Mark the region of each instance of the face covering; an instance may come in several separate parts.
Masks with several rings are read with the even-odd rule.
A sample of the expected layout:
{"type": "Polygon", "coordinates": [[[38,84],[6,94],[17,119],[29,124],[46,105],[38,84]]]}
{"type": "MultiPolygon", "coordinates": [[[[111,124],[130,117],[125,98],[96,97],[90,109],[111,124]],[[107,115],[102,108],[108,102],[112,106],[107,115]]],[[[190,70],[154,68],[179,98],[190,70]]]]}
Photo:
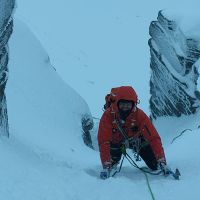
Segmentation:
{"type": "Polygon", "coordinates": [[[127,117],[128,117],[131,112],[131,110],[126,111],[120,110],[119,109],[119,113],[120,119],[121,119],[125,121],[127,117]]]}
{"type": "Polygon", "coordinates": [[[120,100],[118,103],[119,115],[121,119],[125,121],[128,116],[131,112],[133,108],[134,104],[132,101],[124,100],[120,100]]]}

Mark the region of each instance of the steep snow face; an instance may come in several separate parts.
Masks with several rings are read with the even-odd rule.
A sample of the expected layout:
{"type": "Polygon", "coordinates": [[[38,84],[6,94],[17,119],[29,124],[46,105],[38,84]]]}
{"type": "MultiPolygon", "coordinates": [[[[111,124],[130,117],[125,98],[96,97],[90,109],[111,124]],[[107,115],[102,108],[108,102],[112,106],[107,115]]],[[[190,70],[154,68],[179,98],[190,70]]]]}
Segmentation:
{"type": "Polygon", "coordinates": [[[8,125],[7,108],[6,101],[6,97],[4,93],[5,88],[8,76],[8,69],[7,67],[9,58],[8,53],[8,47],[7,43],[9,39],[12,32],[13,24],[12,18],[12,14],[15,2],[14,0],[0,0],[0,135],[4,135],[8,136],[9,134],[8,125]]]}
{"type": "MultiPolygon", "coordinates": [[[[0,150],[1,154],[0,165],[0,193],[2,199],[11,200],[45,200],[43,199],[53,200],[57,199],[62,200],[82,200],[86,199],[107,200],[113,199],[117,200],[126,199],[151,199],[150,194],[148,190],[144,175],[139,171],[131,166],[125,161],[121,173],[116,176],[105,181],[99,180],[99,172],[101,169],[98,153],[87,148],[83,144],[81,137],[81,115],[86,113],[90,115],[86,103],[72,89],[65,85],[56,74],[50,63],[47,55],[31,32],[22,24],[17,22],[15,26],[15,31],[10,41],[11,53],[10,78],[8,82],[7,89],[9,121],[11,128],[11,136],[9,140],[1,137],[0,144],[0,150]]],[[[169,200],[180,199],[184,200],[193,199],[198,199],[199,193],[199,184],[200,179],[199,170],[199,164],[200,160],[198,156],[199,150],[199,146],[197,142],[200,140],[199,130],[187,133],[165,148],[168,164],[173,168],[178,167],[182,174],[180,182],[174,181],[171,177],[155,176],[149,176],[150,183],[156,199],[169,200]]],[[[183,123],[188,128],[193,119],[189,119],[181,121],[174,117],[173,121],[180,129],[183,123]]],[[[167,125],[170,132],[176,134],[173,126],[167,125]]],[[[138,79],[144,79],[144,76],[138,76],[138,79]]],[[[198,115],[194,120],[198,123],[198,115]]],[[[139,166],[145,166],[142,161],[139,166]]],[[[159,123],[163,127],[164,121],[159,123]]]]}
{"type": "Polygon", "coordinates": [[[183,24],[177,16],[173,17],[172,12],[160,11],[158,15],[158,21],[154,21],[151,23],[149,31],[152,38],[149,41],[151,57],[151,70],[150,91],[151,95],[150,102],[151,113],[153,118],[164,116],[179,116],[182,114],[189,115],[195,113],[200,104],[200,96],[197,90],[197,80],[199,76],[198,70],[199,64],[198,60],[200,56],[200,40],[184,33],[183,24]]]}
{"type": "Polygon", "coordinates": [[[8,107],[9,124],[11,133],[10,137],[14,138],[29,146],[40,153],[61,156],[66,156],[66,152],[70,152],[74,149],[83,146],[81,121],[82,117],[86,114],[91,117],[91,116],[88,106],[82,98],[58,76],[55,70],[51,65],[48,55],[42,47],[40,43],[24,24],[16,20],[15,25],[15,29],[10,42],[10,75],[7,86],[6,91],[8,107]]]}
{"type": "Polygon", "coordinates": [[[55,1],[43,0],[36,0],[32,1],[28,0],[18,0],[18,6],[15,16],[20,18],[28,24],[46,49],[51,58],[52,63],[63,79],[69,84],[87,101],[93,116],[100,117],[102,113],[101,111],[104,104],[104,96],[109,92],[112,87],[116,87],[122,85],[132,85],[136,90],[141,101],[140,106],[145,112],[149,114],[149,97],[150,99],[149,88],[150,70],[149,63],[150,57],[149,53],[148,40],[149,39],[148,28],[151,21],[156,19],[159,10],[172,7],[179,11],[183,6],[187,11],[192,13],[195,7],[199,7],[199,0],[178,0],[174,1],[170,0],[166,1],[158,0],[148,1],[144,0],[136,1],[129,0],[123,1],[117,0],[104,0],[100,1],[84,0],[59,0],[55,1]],[[188,6],[193,4],[193,9],[188,6]]]}
{"type": "MultiPolygon", "coordinates": [[[[136,3],[130,0],[125,3],[121,1],[110,0],[106,1],[76,0],[77,1],[65,0],[50,1],[48,0],[38,0],[30,1],[18,0],[18,8],[15,16],[20,18],[28,24],[41,42],[50,56],[53,65],[64,80],[82,96],[87,102],[94,117],[100,117],[104,102],[104,98],[111,88],[123,85],[132,85],[136,90],[141,101],[140,106],[147,112],[149,112],[148,104],[149,94],[149,89],[148,84],[150,76],[149,71],[149,51],[147,42],[149,37],[148,32],[148,27],[151,20],[149,18],[155,18],[157,13],[149,9],[150,6],[156,10],[152,4],[152,2],[140,1],[136,3]],[[144,8],[144,4],[149,6],[144,8]],[[37,17],[34,13],[37,12],[37,17]]],[[[155,6],[161,5],[158,1],[155,6]]]]}

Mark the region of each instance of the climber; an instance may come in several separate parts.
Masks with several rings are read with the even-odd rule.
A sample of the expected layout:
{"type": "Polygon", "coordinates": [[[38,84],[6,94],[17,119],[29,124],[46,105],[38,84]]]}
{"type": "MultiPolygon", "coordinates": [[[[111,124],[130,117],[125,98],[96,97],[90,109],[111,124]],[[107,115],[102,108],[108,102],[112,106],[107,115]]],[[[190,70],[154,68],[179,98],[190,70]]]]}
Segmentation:
{"type": "Polygon", "coordinates": [[[142,158],[148,167],[152,170],[162,169],[163,173],[168,173],[169,168],[168,167],[166,161],[164,150],[162,146],[161,139],[157,131],[149,118],[142,110],[137,107],[138,102],[138,98],[136,93],[132,87],[128,86],[120,86],[122,87],[112,88],[111,93],[106,96],[106,103],[104,106],[105,110],[100,121],[98,133],[98,141],[101,161],[103,169],[100,174],[100,177],[103,179],[109,178],[112,170],[115,169],[120,161],[122,154],[122,146],[132,149],[136,153],[138,157],[142,158]],[[119,129],[119,125],[125,132],[126,136],[121,133],[119,129]]]}

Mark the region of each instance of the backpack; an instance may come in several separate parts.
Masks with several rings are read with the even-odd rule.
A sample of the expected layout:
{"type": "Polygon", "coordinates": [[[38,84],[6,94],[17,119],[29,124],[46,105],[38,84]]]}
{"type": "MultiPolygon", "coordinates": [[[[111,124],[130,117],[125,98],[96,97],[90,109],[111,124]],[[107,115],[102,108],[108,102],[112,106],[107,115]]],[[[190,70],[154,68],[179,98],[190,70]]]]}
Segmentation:
{"type": "Polygon", "coordinates": [[[105,99],[104,110],[108,109],[111,105],[111,104],[115,102],[116,98],[115,99],[118,90],[120,89],[118,88],[112,88],[110,93],[105,96],[105,99]]]}
{"type": "Polygon", "coordinates": [[[104,111],[105,110],[110,107],[111,103],[110,96],[110,94],[107,94],[105,97],[105,103],[103,109],[104,107],[104,111]]]}

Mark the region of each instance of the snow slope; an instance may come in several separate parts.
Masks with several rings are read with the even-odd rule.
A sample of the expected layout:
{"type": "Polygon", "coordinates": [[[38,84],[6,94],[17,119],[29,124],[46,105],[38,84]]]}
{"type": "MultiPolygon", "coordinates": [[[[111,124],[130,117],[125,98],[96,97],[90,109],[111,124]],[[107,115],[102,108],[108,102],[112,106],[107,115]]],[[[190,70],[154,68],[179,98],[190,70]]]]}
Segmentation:
{"type": "MultiPolygon", "coordinates": [[[[98,152],[93,151],[84,145],[81,137],[81,124],[80,123],[82,113],[90,113],[87,104],[57,76],[52,66],[50,65],[49,59],[41,45],[24,24],[18,21],[15,23],[15,30],[10,42],[10,73],[6,94],[7,92],[10,131],[11,130],[10,139],[0,138],[0,193],[3,200],[71,200],[95,199],[95,200],[106,200],[109,199],[121,200],[121,199],[151,199],[143,174],[129,165],[126,161],[121,173],[105,181],[99,179],[99,172],[101,168],[98,152]]],[[[200,158],[197,156],[200,150],[198,143],[196,141],[199,141],[199,131],[197,128],[199,115],[193,118],[170,119],[174,124],[170,123],[169,119],[164,119],[156,125],[164,140],[168,163],[173,169],[178,167],[182,174],[180,182],[171,178],[149,176],[150,183],[156,199],[174,200],[174,199],[198,199],[199,195],[198,183],[200,178],[198,168],[200,158]],[[193,131],[187,131],[171,145],[170,142],[175,135],[177,135],[186,128],[191,128],[193,131]],[[173,134],[165,138],[163,134],[167,132],[173,134]]],[[[23,3],[26,13],[34,11],[29,24],[33,28],[31,20],[41,20],[41,23],[34,23],[42,29],[39,29],[42,36],[42,31],[48,30],[46,36],[40,39],[49,53],[51,50],[60,52],[51,57],[55,66],[55,62],[59,62],[57,55],[64,59],[66,57],[58,54],[64,51],[56,47],[58,43],[56,41],[64,41],[56,34],[62,32],[55,26],[59,20],[56,19],[57,15],[52,15],[51,10],[46,9],[45,12],[50,14],[43,15],[42,19],[40,13],[44,14],[44,6],[47,5],[47,1],[25,1],[23,3]],[[42,20],[45,19],[52,22],[55,32],[52,32],[42,26],[42,20]],[[55,16],[55,21],[50,20],[49,17],[55,16]],[[31,6],[31,9],[25,9],[26,5],[31,6]],[[50,42],[49,35],[52,36],[52,43],[50,42]],[[58,40],[53,40],[54,35],[58,40]],[[45,46],[49,44],[52,48],[45,46]],[[38,13],[35,15],[36,8],[38,13]]],[[[99,84],[101,87],[94,87],[95,90],[89,90],[90,94],[81,89],[81,87],[89,88],[85,83],[86,79],[81,82],[81,76],[74,80],[72,80],[75,77],[73,73],[77,74],[77,68],[73,64],[79,61],[75,57],[82,54],[76,48],[72,51],[71,67],[69,70],[64,70],[64,76],[68,71],[71,73],[68,76],[71,78],[71,81],[78,82],[80,80],[80,93],[88,95],[86,100],[93,105],[93,110],[97,109],[98,111],[94,111],[100,114],[100,108],[96,107],[103,104],[103,100],[97,100],[104,97],[105,91],[109,89],[115,79],[117,84],[132,81],[132,74],[127,73],[130,79],[125,80],[125,82],[119,80],[117,74],[113,79],[108,79],[103,82],[106,86],[99,84]],[[102,88],[101,91],[96,89],[102,88]]],[[[146,57],[148,50],[145,45],[141,54],[134,63],[140,63],[141,59],[144,64],[144,61],[147,65],[141,65],[140,75],[138,73],[134,80],[137,88],[147,88],[140,91],[140,96],[146,98],[141,105],[144,108],[148,107],[148,88],[145,86],[149,79],[146,76],[148,76],[148,61],[146,57]]],[[[126,23],[126,19],[132,21],[128,14],[133,12],[130,2],[125,5],[118,2],[118,5],[124,5],[116,7],[115,14],[124,9],[124,12],[119,19],[124,19],[121,22],[127,24],[123,26],[128,27],[131,25],[126,23]],[[124,8],[128,8],[127,14],[124,8]]],[[[55,3],[53,1],[48,2],[52,9],[55,5],[63,5],[63,12],[56,12],[58,15],[74,13],[74,10],[70,8],[78,8],[76,3],[80,1],[72,1],[69,7],[64,7],[63,4],[70,1],[61,1],[55,3]],[[68,8],[68,12],[64,8],[68,8]]],[[[105,8],[105,4],[97,4],[90,1],[84,1],[88,3],[83,5],[90,5],[92,2],[89,14],[95,14],[95,21],[99,13],[105,8]],[[99,12],[96,13],[92,8],[100,6],[99,12]]],[[[103,61],[110,59],[110,66],[113,66],[113,62],[122,63],[125,59],[113,61],[116,57],[118,58],[120,54],[112,54],[112,57],[104,57],[109,50],[116,50],[112,45],[108,48],[103,57],[103,61]]],[[[143,29],[149,21],[149,16],[137,17],[142,27],[137,35],[141,35],[141,31],[146,33],[143,29]]],[[[88,77],[93,77],[95,81],[100,80],[100,70],[103,75],[105,68],[99,68],[99,66],[109,66],[104,63],[99,64],[97,73],[94,73],[88,77]],[[93,77],[94,74],[98,74],[99,77],[93,77]]],[[[142,14],[150,10],[147,4],[144,10],[142,5],[134,7],[136,13],[142,14]]],[[[98,61],[101,60],[98,56],[101,55],[104,45],[99,53],[89,54],[94,62],[99,63],[98,61]]],[[[110,9],[112,7],[108,1],[106,13],[111,16],[110,9]]],[[[85,20],[83,13],[78,17],[79,11],[76,16],[82,22],[85,20]]],[[[96,48],[95,43],[91,42],[91,50],[96,48]]],[[[101,28],[93,30],[100,33],[101,28]]],[[[114,35],[110,32],[109,40],[114,35]]],[[[132,63],[127,71],[132,70],[132,63]]],[[[133,56],[129,50],[129,58],[133,56]]],[[[84,27],[81,30],[90,30],[84,27]]],[[[109,30],[115,30],[112,26],[109,30]]],[[[130,38],[127,36],[127,43],[130,38]]],[[[141,166],[144,166],[144,163],[140,163],[141,166]]],[[[140,47],[138,39],[138,49],[140,47]]],[[[82,72],[81,75],[88,73],[82,72]]],[[[79,9],[83,11],[80,5],[79,9]]],[[[63,61],[64,65],[68,63],[63,61]]],[[[78,46],[79,40],[76,41],[78,46]]],[[[121,28],[119,25],[117,30],[121,28]]],[[[71,39],[73,35],[71,31],[71,39]]],[[[130,60],[126,60],[128,64],[130,60]]],[[[79,26],[76,27],[79,31],[79,26]]],[[[73,49],[73,46],[68,49],[73,49]]],[[[72,27],[75,23],[71,24],[72,27]]],[[[20,0],[18,4],[20,6],[20,0]]],[[[99,19],[101,21],[101,15],[99,19]]],[[[99,41],[101,43],[102,38],[99,41]]],[[[91,66],[97,66],[93,64],[91,66]]]]}
{"type": "Polygon", "coordinates": [[[90,115],[90,112],[86,103],[80,96],[59,77],[51,65],[48,56],[37,39],[23,23],[16,20],[15,25],[14,33],[11,38],[10,43],[10,61],[9,65],[10,75],[6,90],[8,108],[9,124],[11,132],[10,136],[15,138],[30,147],[31,147],[45,155],[49,153],[65,157],[66,152],[71,152],[73,148],[83,146],[81,130],[81,119],[84,114],[90,115]]]}
{"type": "MultiPolygon", "coordinates": [[[[126,199],[151,199],[146,183],[144,175],[125,161],[121,173],[116,176],[105,181],[99,179],[99,173],[101,167],[98,153],[88,148],[83,144],[79,125],[80,109],[78,105],[82,105],[82,112],[88,112],[87,106],[83,100],[61,81],[47,60],[47,55],[36,39],[23,23],[17,21],[15,24],[15,30],[10,42],[10,77],[7,87],[7,91],[9,118],[11,134],[9,139],[5,138],[0,138],[0,150],[1,154],[0,165],[0,193],[2,199],[11,200],[25,199],[36,200],[44,199],[53,200],[57,199],[62,200],[67,199],[78,200],[86,199],[107,200],[113,199],[117,200],[126,199]],[[66,102],[70,101],[68,94],[72,96],[72,102],[79,101],[72,111],[66,102]],[[64,120],[69,120],[70,124],[64,120]],[[36,80],[33,77],[38,76],[36,80]],[[46,111],[48,115],[44,115],[46,111]]],[[[150,183],[156,199],[168,200],[181,199],[197,199],[199,193],[198,184],[200,178],[198,170],[199,157],[196,157],[199,151],[198,144],[194,142],[200,139],[199,131],[198,130],[185,134],[171,145],[166,145],[166,152],[169,164],[173,169],[178,166],[182,174],[181,181],[176,181],[170,177],[166,178],[161,176],[149,176],[150,183]]],[[[185,123],[185,127],[196,127],[198,122],[191,124],[189,120],[185,119],[181,124],[185,123]]],[[[139,164],[144,167],[144,162],[139,164]]]]}

